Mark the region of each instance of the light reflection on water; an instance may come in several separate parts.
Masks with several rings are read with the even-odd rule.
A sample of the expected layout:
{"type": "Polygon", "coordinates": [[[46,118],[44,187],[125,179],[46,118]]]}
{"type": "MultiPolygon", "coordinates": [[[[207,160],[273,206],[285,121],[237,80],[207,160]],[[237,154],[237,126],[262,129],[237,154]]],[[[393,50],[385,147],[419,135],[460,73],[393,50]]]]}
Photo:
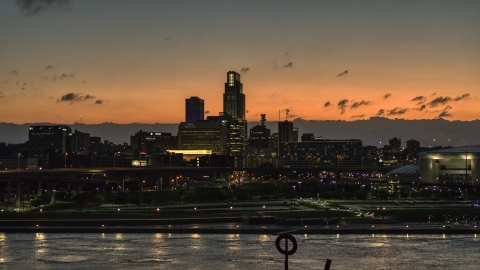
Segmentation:
{"type": "MultiPolygon", "coordinates": [[[[0,233],[0,269],[65,269],[69,268],[80,269],[282,269],[284,258],[275,248],[276,235],[217,234],[102,234],[0,233]]],[[[476,235],[388,235],[381,234],[373,235],[310,235],[295,235],[298,243],[297,253],[289,257],[290,269],[323,269],[326,259],[332,259],[331,269],[478,269],[478,262],[474,254],[480,247],[480,242],[476,235]]]]}

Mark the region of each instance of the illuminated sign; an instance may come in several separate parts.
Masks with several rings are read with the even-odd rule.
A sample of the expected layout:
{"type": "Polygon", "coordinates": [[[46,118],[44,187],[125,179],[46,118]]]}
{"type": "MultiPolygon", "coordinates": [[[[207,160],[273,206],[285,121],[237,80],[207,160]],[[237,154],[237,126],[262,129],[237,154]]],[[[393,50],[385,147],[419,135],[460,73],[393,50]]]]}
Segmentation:
{"type": "Polygon", "coordinates": [[[139,166],[147,166],[147,160],[132,160],[132,166],[136,167],[139,166]]]}
{"type": "Polygon", "coordinates": [[[148,153],[144,152],[141,152],[138,154],[142,155],[146,155],[148,153]]]}

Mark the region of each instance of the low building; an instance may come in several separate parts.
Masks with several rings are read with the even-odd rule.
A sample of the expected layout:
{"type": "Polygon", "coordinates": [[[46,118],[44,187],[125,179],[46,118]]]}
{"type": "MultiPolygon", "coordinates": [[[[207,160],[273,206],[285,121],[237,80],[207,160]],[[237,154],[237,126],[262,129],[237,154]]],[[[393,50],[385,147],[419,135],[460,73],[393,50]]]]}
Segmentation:
{"type": "Polygon", "coordinates": [[[421,183],[428,184],[453,184],[474,185],[478,184],[478,180],[480,177],[480,146],[463,146],[465,147],[447,148],[439,149],[427,152],[423,152],[419,154],[420,161],[421,183]]]}

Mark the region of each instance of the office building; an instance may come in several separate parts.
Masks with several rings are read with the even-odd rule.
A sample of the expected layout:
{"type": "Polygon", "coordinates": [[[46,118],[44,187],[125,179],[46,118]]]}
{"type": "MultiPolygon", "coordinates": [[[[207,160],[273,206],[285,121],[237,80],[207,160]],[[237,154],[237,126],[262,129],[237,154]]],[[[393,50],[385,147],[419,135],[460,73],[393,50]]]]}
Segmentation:
{"type": "Polygon", "coordinates": [[[227,81],[225,84],[225,92],[223,95],[223,113],[231,116],[243,119],[247,118],[246,117],[245,102],[245,96],[243,93],[243,85],[240,81],[240,74],[230,70],[227,74],[227,81]]]}
{"type": "Polygon", "coordinates": [[[29,133],[28,150],[45,151],[51,151],[62,154],[67,153],[72,151],[72,132],[70,127],[65,125],[38,125],[34,126],[30,126],[29,133]]]}
{"type": "Polygon", "coordinates": [[[185,117],[185,122],[190,123],[198,122],[199,121],[204,120],[204,100],[199,98],[199,97],[194,96],[190,97],[192,98],[186,99],[186,106],[185,104],[186,112],[185,117]]]}
{"type": "Polygon", "coordinates": [[[222,122],[213,122],[201,121],[194,123],[189,123],[183,122],[179,124],[177,138],[178,136],[178,150],[210,150],[213,154],[224,155],[227,151],[227,126],[222,122]]]}
{"type": "Polygon", "coordinates": [[[170,150],[177,149],[177,138],[170,133],[154,132],[149,132],[141,130],[131,137],[131,142],[130,144],[132,152],[136,153],[143,152],[147,154],[160,153],[170,150]]]}

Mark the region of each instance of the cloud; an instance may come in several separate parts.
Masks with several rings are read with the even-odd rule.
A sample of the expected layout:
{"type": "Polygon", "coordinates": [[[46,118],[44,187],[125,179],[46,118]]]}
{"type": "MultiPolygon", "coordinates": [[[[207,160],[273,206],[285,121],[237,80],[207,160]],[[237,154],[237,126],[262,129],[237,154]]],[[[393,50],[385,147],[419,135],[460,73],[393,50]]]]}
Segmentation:
{"type": "Polygon", "coordinates": [[[277,63],[273,61],[272,62],[274,65],[273,69],[276,69],[277,67],[277,63]]]}
{"type": "Polygon", "coordinates": [[[2,92],[0,92],[0,99],[3,98],[4,98],[4,96],[2,92]]]}
{"type": "Polygon", "coordinates": [[[249,110],[244,111],[247,113],[249,113],[249,110]]]}
{"type": "Polygon", "coordinates": [[[416,97],[411,100],[412,102],[415,101],[423,101],[427,98],[424,96],[418,96],[416,97]]]}
{"type": "Polygon", "coordinates": [[[94,104],[96,104],[101,105],[103,102],[103,100],[99,99],[97,100],[96,100],[94,104]]]}
{"type": "Polygon", "coordinates": [[[241,68],[241,73],[245,73],[249,71],[249,68],[247,67],[245,68],[241,68]]]}
{"type": "Polygon", "coordinates": [[[44,68],[47,70],[51,70],[56,69],[52,66],[49,65],[44,68]]]}
{"type": "Polygon", "coordinates": [[[207,110],[203,113],[208,114],[211,112],[208,110],[207,110]]]}
{"type": "Polygon", "coordinates": [[[16,2],[19,7],[21,12],[26,15],[28,16],[32,16],[40,12],[45,11],[52,9],[59,10],[67,10],[70,0],[16,0],[16,2]]]}
{"type": "Polygon", "coordinates": [[[470,95],[469,93],[465,93],[467,94],[463,94],[462,96],[458,96],[453,100],[456,101],[460,101],[460,100],[468,98],[470,95]]]}
{"type": "Polygon", "coordinates": [[[345,111],[348,101],[347,99],[344,99],[340,101],[337,104],[338,109],[342,110],[341,111],[341,113],[342,115],[345,111]]]}
{"type": "Polygon", "coordinates": [[[388,93],[384,95],[383,98],[384,99],[386,99],[390,97],[391,95],[392,94],[388,93]]]}
{"type": "Polygon", "coordinates": [[[438,118],[451,117],[452,115],[452,114],[446,111],[444,111],[440,113],[437,117],[438,118]]]}
{"type": "Polygon", "coordinates": [[[344,71],[337,75],[337,76],[341,76],[346,75],[348,74],[348,70],[346,70],[344,71]]]}
{"type": "Polygon", "coordinates": [[[356,102],[351,105],[351,109],[354,109],[359,107],[363,105],[368,105],[372,102],[368,101],[365,101],[363,100],[360,102],[356,102]]]}
{"type": "Polygon", "coordinates": [[[167,43],[166,42],[170,41],[170,38],[168,37],[164,38],[163,39],[163,43],[167,43]]]}
{"type": "Polygon", "coordinates": [[[361,118],[365,117],[365,114],[360,114],[362,115],[354,115],[350,117],[352,118],[361,118]]]}
{"type": "Polygon", "coordinates": [[[394,115],[401,115],[407,112],[408,110],[408,108],[401,108],[397,107],[391,110],[388,110],[387,116],[394,115]]]}
{"type": "Polygon", "coordinates": [[[293,70],[293,62],[290,62],[282,67],[286,68],[292,68],[293,70]]]}
{"type": "Polygon", "coordinates": [[[385,110],[384,109],[380,109],[376,115],[376,116],[380,116],[385,114],[385,110]]]}
{"type": "Polygon", "coordinates": [[[330,101],[327,101],[324,105],[324,107],[328,107],[332,105],[330,101]]]}
{"type": "Polygon", "coordinates": [[[20,73],[16,70],[14,70],[8,73],[11,75],[18,76],[19,74],[20,73]]]}
{"type": "Polygon", "coordinates": [[[431,107],[435,107],[440,105],[444,105],[445,104],[452,100],[453,99],[447,96],[445,97],[440,96],[436,98],[428,103],[426,104],[429,105],[431,107]]]}
{"type": "Polygon", "coordinates": [[[422,105],[422,106],[418,108],[418,110],[423,111],[425,108],[426,110],[426,105],[422,105]]]}
{"type": "Polygon", "coordinates": [[[86,95],[84,95],[80,93],[68,93],[56,101],[59,102],[69,102],[71,103],[83,101],[90,99],[94,99],[95,97],[88,94],[86,95]]]}
{"type": "Polygon", "coordinates": [[[71,73],[72,74],[67,74],[63,73],[60,77],[60,79],[74,78],[75,76],[75,74],[71,73]]]}

